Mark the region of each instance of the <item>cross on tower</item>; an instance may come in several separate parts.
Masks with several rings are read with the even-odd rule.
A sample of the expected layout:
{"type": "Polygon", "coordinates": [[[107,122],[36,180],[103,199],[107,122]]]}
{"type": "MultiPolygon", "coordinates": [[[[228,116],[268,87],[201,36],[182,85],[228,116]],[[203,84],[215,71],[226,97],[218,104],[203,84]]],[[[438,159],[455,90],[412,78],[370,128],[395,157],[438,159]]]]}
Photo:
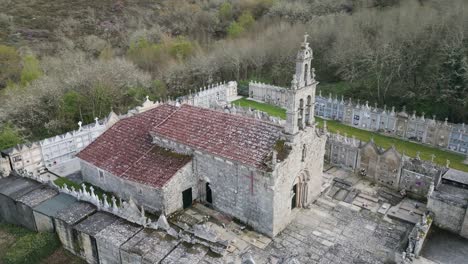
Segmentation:
{"type": "Polygon", "coordinates": [[[249,174],[251,175],[246,177],[250,179],[250,191],[253,196],[254,190],[254,180],[255,182],[254,173],[252,172],[249,174]]]}

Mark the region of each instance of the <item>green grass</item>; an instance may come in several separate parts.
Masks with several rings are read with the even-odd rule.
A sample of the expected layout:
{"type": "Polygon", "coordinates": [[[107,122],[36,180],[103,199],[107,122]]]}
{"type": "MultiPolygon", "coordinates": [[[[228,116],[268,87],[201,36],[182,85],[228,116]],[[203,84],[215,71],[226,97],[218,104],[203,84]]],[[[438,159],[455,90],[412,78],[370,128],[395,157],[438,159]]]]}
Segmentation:
{"type": "MultiPolygon", "coordinates": [[[[94,189],[94,193],[102,200],[103,200],[103,195],[106,194],[108,203],[112,205],[111,197],[114,196],[117,198],[113,193],[110,193],[103,190],[102,189],[91,184],[86,182],[84,182],[87,191],[90,192],[90,188],[92,185],[94,189]]],[[[82,188],[81,184],[78,184],[72,181],[65,177],[61,177],[57,179],[53,182],[58,186],[63,187],[65,183],[67,185],[69,189],[73,186],[74,187],[76,191],[81,190],[82,188]]],[[[116,202],[119,206],[119,202],[118,198],[116,202]]]]}
{"type": "MultiPolygon", "coordinates": [[[[333,120],[328,120],[327,123],[328,130],[333,133],[339,132],[343,135],[346,133],[348,137],[354,136],[359,140],[367,142],[373,138],[375,143],[382,148],[386,149],[394,145],[399,152],[411,157],[415,157],[418,151],[420,153],[420,157],[425,160],[431,160],[431,154],[437,155],[434,160],[437,164],[444,166],[446,165],[446,159],[450,160],[450,167],[459,170],[468,172],[468,165],[463,164],[464,155],[458,154],[422,144],[416,143],[393,137],[382,135],[378,133],[364,130],[352,127],[333,120]]],[[[240,105],[244,107],[251,107],[266,112],[271,115],[286,119],[286,110],[279,107],[263,103],[253,101],[243,98],[233,102],[236,105],[240,105]]],[[[319,127],[323,125],[323,119],[316,117],[316,121],[319,123],[319,127]]]]}
{"type": "Polygon", "coordinates": [[[7,245],[7,248],[3,248],[3,252],[0,252],[1,259],[0,263],[11,264],[29,264],[38,263],[43,259],[47,257],[60,247],[60,243],[55,233],[36,233],[15,225],[1,223],[0,226],[0,231],[11,235],[14,239],[11,244],[7,245]]]}
{"type": "Polygon", "coordinates": [[[272,116],[279,117],[283,119],[286,119],[286,110],[283,108],[268,104],[258,102],[246,99],[247,98],[242,98],[232,102],[233,104],[237,106],[239,105],[243,107],[251,107],[252,109],[256,109],[267,113],[272,116]]]}

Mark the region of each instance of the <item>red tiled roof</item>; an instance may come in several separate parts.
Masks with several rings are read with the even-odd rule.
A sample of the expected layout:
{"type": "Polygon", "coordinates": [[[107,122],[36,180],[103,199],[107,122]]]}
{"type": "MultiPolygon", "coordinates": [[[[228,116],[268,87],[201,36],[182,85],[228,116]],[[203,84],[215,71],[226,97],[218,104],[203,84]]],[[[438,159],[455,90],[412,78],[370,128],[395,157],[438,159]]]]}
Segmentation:
{"type": "Polygon", "coordinates": [[[152,139],[149,133],[150,129],[161,123],[177,110],[176,106],[162,105],[145,112],[119,121],[100,136],[77,155],[80,158],[94,165],[119,177],[144,184],[148,184],[155,187],[161,187],[181,168],[191,160],[189,156],[175,155],[167,152],[161,148],[152,144],[152,139]]]}
{"type": "Polygon", "coordinates": [[[182,105],[179,109],[170,116],[167,120],[156,127],[152,128],[151,132],[158,136],[186,145],[193,148],[211,153],[215,155],[256,167],[260,168],[264,168],[264,160],[280,136],[281,127],[252,118],[224,113],[208,109],[201,108],[188,105],[182,105]]]}

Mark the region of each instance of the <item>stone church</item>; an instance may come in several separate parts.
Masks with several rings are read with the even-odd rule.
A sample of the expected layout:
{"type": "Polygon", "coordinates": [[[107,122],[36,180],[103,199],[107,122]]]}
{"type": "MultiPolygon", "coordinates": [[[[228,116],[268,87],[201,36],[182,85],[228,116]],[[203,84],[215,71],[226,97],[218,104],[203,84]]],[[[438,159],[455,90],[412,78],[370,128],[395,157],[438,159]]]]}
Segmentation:
{"type": "Polygon", "coordinates": [[[287,119],[284,126],[249,117],[231,114],[187,104],[162,104],[145,112],[121,119],[78,154],[84,180],[115,194],[124,199],[132,199],[149,211],[168,214],[190,206],[195,201],[206,203],[215,209],[231,216],[269,236],[275,236],[290,222],[298,208],[306,207],[320,195],[322,182],[322,171],[326,137],[314,122],[314,100],[317,83],[311,70],[312,52],[306,37],[296,57],[296,70],[289,88],[284,88],[287,99],[287,119]]]}

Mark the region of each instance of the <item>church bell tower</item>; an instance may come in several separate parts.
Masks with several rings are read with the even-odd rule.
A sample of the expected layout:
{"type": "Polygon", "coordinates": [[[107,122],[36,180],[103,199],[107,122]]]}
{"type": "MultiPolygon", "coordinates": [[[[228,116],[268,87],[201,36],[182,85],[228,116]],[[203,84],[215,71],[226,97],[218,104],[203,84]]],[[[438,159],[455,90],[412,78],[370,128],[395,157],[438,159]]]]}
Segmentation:
{"type": "Polygon", "coordinates": [[[288,91],[287,120],[285,130],[287,134],[295,134],[309,126],[313,125],[315,121],[314,116],[314,107],[316,86],[318,83],[315,79],[315,70],[310,66],[313,58],[313,52],[307,41],[308,35],[306,34],[296,57],[296,71],[291,82],[291,87],[288,91]]]}

